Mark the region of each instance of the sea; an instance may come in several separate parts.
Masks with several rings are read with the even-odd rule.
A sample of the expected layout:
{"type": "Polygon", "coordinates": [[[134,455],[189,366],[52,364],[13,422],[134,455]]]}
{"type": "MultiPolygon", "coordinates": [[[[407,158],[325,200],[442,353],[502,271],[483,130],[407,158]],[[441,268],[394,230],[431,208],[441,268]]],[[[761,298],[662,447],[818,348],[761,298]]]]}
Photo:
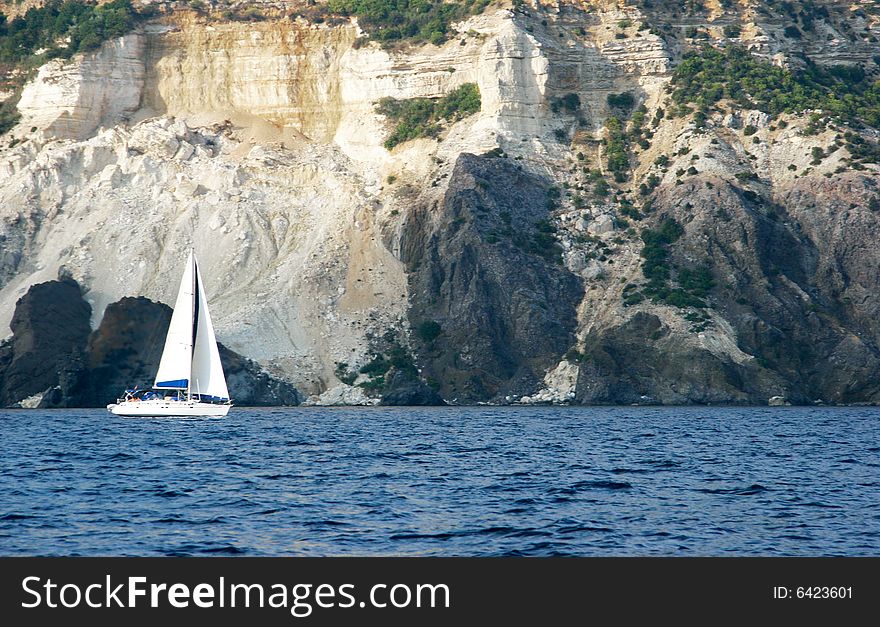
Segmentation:
{"type": "Polygon", "coordinates": [[[123,418],[101,410],[0,410],[0,556],[23,556],[880,556],[880,408],[550,407],[304,408],[233,408],[226,418],[123,418]]]}

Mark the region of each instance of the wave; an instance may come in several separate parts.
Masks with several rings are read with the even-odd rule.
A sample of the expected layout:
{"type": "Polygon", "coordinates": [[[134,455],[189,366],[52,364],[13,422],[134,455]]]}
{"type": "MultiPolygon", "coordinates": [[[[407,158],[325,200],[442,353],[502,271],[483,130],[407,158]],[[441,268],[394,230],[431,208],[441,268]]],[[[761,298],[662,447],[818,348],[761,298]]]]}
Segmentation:
{"type": "Polygon", "coordinates": [[[8,521],[23,520],[40,518],[41,516],[37,515],[33,515],[12,513],[10,513],[0,516],[0,521],[8,521]]]}
{"type": "Polygon", "coordinates": [[[489,528],[470,530],[464,530],[429,534],[419,533],[409,533],[395,534],[389,537],[392,540],[416,540],[420,539],[441,540],[448,540],[454,538],[461,537],[487,535],[508,535],[522,530],[509,527],[489,527],[489,528]]]}
{"type": "Polygon", "coordinates": [[[161,489],[157,489],[152,493],[155,495],[162,498],[172,498],[189,496],[187,493],[171,489],[163,489],[159,488],[161,489]]]}
{"type": "Polygon", "coordinates": [[[709,494],[730,495],[740,495],[745,496],[758,494],[771,491],[769,489],[759,484],[753,484],[747,487],[720,489],[712,489],[704,488],[695,490],[698,492],[709,494]]]}
{"type": "Polygon", "coordinates": [[[584,480],[576,483],[568,487],[555,489],[549,491],[550,493],[571,495],[582,491],[595,490],[609,490],[613,491],[622,490],[629,490],[633,488],[632,484],[628,482],[620,482],[605,480],[584,480]]]}
{"type": "Polygon", "coordinates": [[[173,514],[162,518],[154,520],[153,522],[161,524],[203,525],[208,525],[219,524],[227,522],[227,518],[223,516],[215,516],[210,518],[198,520],[183,517],[179,515],[173,514]]]}
{"type": "Polygon", "coordinates": [[[606,533],[615,531],[611,528],[585,525],[572,525],[559,528],[557,532],[561,534],[568,534],[590,532],[595,532],[606,533]]]}
{"type": "Polygon", "coordinates": [[[130,460],[138,459],[138,456],[129,453],[123,452],[118,452],[104,457],[104,461],[130,460]]]}
{"type": "Polygon", "coordinates": [[[169,557],[190,557],[197,554],[230,555],[244,555],[248,553],[248,550],[232,545],[222,545],[218,546],[212,545],[206,545],[188,544],[172,549],[163,552],[163,554],[169,557]]]}
{"type": "Polygon", "coordinates": [[[842,507],[838,505],[830,504],[814,501],[813,502],[801,503],[797,504],[798,506],[803,507],[810,507],[830,509],[842,509],[842,507]]]}
{"type": "Polygon", "coordinates": [[[203,553],[233,555],[242,555],[247,554],[248,550],[231,545],[215,547],[209,547],[199,550],[203,553]]]}

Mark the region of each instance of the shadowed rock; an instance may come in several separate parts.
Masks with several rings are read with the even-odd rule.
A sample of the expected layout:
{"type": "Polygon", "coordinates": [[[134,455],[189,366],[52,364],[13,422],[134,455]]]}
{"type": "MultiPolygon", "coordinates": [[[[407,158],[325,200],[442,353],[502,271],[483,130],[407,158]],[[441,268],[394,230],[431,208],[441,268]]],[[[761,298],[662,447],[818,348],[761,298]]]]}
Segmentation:
{"type": "Polygon", "coordinates": [[[64,384],[63,395],[68,395],[77,384],[78,376],[84,365],[84,349],[90,333],[91,308],[83,299],[79,285],[70,278],[59,281],[51,281],[31,286],[27,293],[18,300],[10,326],[14,336],[0,349],[0,401],[5,407],[64,384]]]}
{"type": "Polygon", "coordinates": [[[507,394],[528,394],[574,342],[576,307],[583,293],[582,282],[560,264],[560,252],[548,222],[548,187],[545,181],[523,172],[507,159],[461,154],[454,168],[447,192],[439,206],[419,206],[406,221],[402,243],[402,257],[410,273],[410,320],[419,340],[418,356],[425,375],[438,383],[442,397],[463,402],[496,399],[507,394]],[[434,332],[418,333],[433,326],[434,332]]]}
{"type": "Polygon", "coordinates": [[[389,384],[389,391],[382,396],[380,404],[390,406],[442,406],[447,404],[437,392],[411,373],[403,371],[396,371],[389,384]]]}

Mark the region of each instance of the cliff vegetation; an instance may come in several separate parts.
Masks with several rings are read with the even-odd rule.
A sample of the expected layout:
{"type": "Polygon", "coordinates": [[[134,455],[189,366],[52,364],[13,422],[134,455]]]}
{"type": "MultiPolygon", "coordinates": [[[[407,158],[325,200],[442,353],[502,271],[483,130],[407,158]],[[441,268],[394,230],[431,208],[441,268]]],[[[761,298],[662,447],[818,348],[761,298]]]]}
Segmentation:
{"type": "Polygon", "coordinates": [[[29,70],[52,58],[69,58],[77,53],[93,50],[109,39],[123,35],[133,28],[137,15],[130,0],[116,0],[103,4],[78,0],[48,0],[43,6],[30,8],[22,15],[8,21],[6,15],[0,14],[0,63],[6,84],[14,89],[15,97],[5,99],[0,108],[0,135],[9,130],[20,117],[16,108],[18,92],[29,70]]]}
{"type": "Polygon", "coordinates": [[[869,76],[860,65],[844,64],[825,67],[807,61],[803,70],[793,71],[756,58],[743,48],[733,46],[723,50],[708,47],[688,53],[672,75],[673,101],[678,104],[680,112],[687,112],[686,104],[693,103],[703,111],[725,99],[731,100],[739,107],[761,110],[773,115],[802,112],[806,110],[820,110],[847,123],[880,127],[880,81],[869,76]]]}
{"type": "Polygon", "coordinates": [[[433,0],[329,0],[327,7],[330,12],[346,16],[356,16],[362,28],[378,41],[388,45],[403,41],[418,43],[429,42],[435,44],[443,44],[451,35],[451,24],[481,11],[489,4],[489,0],[457,0],[451,1],[433,0]]]}
{"type": "Polygon", "coordinates": [[[389,150],[404,142],[421,137],[437,137],[445,124],[451,123],[478,112],[481,105],[480,91],[475,83],[466,83],[441,98],[417,98],[401,100],[390,98],[384,98],[377,103],[376,111],[394,122],[395,126],[391,133],[385,141],[384,146],[389,150]]]}

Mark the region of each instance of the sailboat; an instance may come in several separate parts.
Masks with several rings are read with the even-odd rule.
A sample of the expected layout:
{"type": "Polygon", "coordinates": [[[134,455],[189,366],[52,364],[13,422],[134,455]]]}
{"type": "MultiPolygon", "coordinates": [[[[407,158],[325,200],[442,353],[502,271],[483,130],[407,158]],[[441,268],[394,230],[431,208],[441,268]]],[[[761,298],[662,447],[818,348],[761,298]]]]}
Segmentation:
{"type": "Polygon", "coordinates": [[[135,389],[126,390],[123,396],[106,408],[113,414],[124,416],[226,416],[231,404],[198,264],[191,249],[184,271],[166,338],[164,348],[152,390],[139,391],[135,389]]]}

